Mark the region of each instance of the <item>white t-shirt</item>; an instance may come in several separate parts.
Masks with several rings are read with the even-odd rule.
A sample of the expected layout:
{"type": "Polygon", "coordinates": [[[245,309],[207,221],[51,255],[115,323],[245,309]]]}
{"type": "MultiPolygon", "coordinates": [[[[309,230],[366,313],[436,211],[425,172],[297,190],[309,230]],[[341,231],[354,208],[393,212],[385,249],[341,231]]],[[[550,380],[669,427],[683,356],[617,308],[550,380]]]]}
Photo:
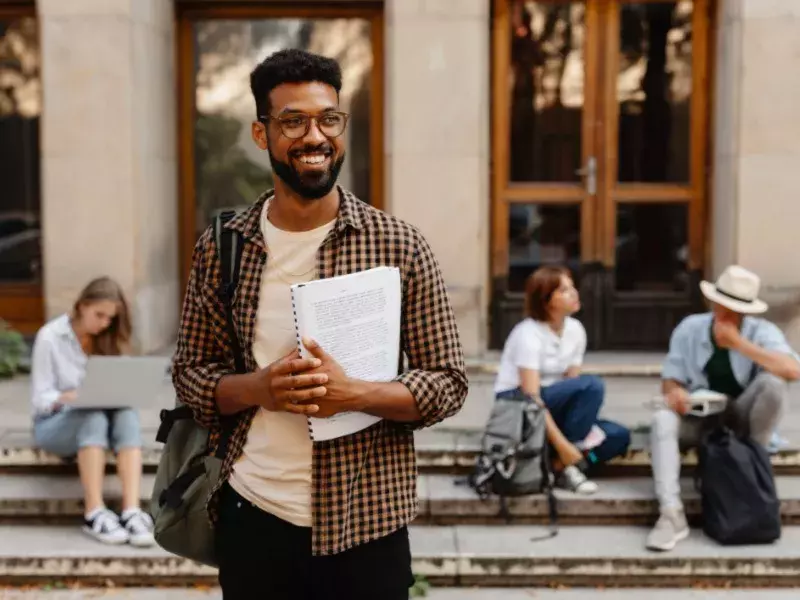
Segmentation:
{"type": "MultiPolygon", "coordinates": [[[[311,492],[312,445],[306,416],[283,412],[271,412],[261,408],[255,416],[241,457],[234,467],[229,484],[242,496],[263,510],[299,527],[310,527],[312,522],[311,492]]],[[[268,247],[268,257],[261,282],[255,333],[252,350],[258,367],[264,367],[289,353],[297,345],[289,285],[311,281],[317,277],[316,258],[318,248],[334,225],[335,221],[313,230],[304,232],[291,232],[278,229],[266,218],[268,207],[266,202],[261,218],[261,228],[268,247]]]]}
{"type": "Polygon", "coordinates": [[[565,321],[562,333],[560,337],[545,323],[527,318],[516,325],[509,335],[504,345],[494,389],[498,392],[506,391],[521,386],[519,369],[523,368],[538,371],[540,375],[541,387],[546,387],[562,379],[569,367],[582,365],[586,347],[586,333],[582,324],[576,319],[568,317],[565,321]]]}

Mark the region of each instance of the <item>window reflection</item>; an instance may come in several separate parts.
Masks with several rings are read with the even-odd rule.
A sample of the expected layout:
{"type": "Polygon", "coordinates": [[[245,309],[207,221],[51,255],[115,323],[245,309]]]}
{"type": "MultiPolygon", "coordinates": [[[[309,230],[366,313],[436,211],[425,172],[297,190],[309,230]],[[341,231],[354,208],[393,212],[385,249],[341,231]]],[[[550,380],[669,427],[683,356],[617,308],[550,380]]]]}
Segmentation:
{"type": "Polygon", "coordinates": [[[620,58],[617,82],[617,94],[619,106],[618,179],[622,182],[659,182],[684,183],[689,181],[690,129],[690,109],[692,90],[692,25],[693,3],[689,0],[675,2],[623,4],[620,10],[620,58]]]}
{"type": "Polygon", "coordinates": [[[519,204],[514,202],[509,208],[509,291],[524,291],[525,281],[532,272],[542,265],[555,264],[566,266],[574,273],[578,272],[580,260],[581,210],[580,205],[519,204]]]}
{"type": "Polygon", "coordinates": [[[344,135],[347,154],[338,182],[352,191],[363,201],[370,202],[370,82],[373,63],[370,22],[364,19],[265,19],[252,21],[232,20],[197,21],[194,25],[196,48],[196,110],[195,133],[196,189],[196,234],[200,235],[216,212],[225,208],[247,206],[273,184],[268,156],[254,145],[251,138],[251,124],[255,118],[255,105],[249,88],[249,74],[254,67],[269,54],[283,48],[300,48],[337,59],[343,70],[343,86],[340,98],[341,109],[351,115],[344,135]]]}
{"type": "Polygon", "coordinates": [[[516,182],[550,182],[577,181],[581,178],[575,173],[581,166],[581,131],[584,95],[584,3],[534,2],[517,0],[512,7],[511,66],[510,163],[510,180],[516,182]]]}
{"type": "Polygon", "coordinates": [[[0,181],[3,185],[0,189],[0,283],[38,283],[41,277],[39,122],[41,111],[40,49],[37,22],[33,17],[0,22],[0,181]]]}

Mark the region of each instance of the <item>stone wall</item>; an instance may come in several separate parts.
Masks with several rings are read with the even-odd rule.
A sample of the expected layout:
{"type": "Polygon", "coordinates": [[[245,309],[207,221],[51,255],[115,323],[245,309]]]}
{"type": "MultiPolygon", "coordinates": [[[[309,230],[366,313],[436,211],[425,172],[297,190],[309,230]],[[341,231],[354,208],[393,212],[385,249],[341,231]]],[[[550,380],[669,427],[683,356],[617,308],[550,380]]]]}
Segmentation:
{"type": "Polygon", "coordinates": [[[128,295],[133,314],[137,349],[147,352],[166,345],[174,336],[179,308],[176,127],[175,102],[174,29],[171,0],[40,0],[37,4],[42,31],[43,113],[42,146],[43,167],[44,287],[47,318],[67,310],[83,286],[93,277],[106,274],[118,280],[128,295]]]}
{"type": "Polygon", "coordinates": [[[386,6],[386,125],[387,211],[417,225],[428,239],[441,265],[456,313],[465,354],[472,355],[482,352],[487,346],[489,223],[490,197],[489,191],[490,45],[490,3],[485,0],[388,0],[386,6]]]}
{"type": "Polygon", "coordinates": [[[800,271],[797,267],[797,231],[800,215],[798,168],[800,164],[800,120],[797,114],[800,86],[794,58],[800,55],[800,0],[725,0],[720,3],[714,117],[713,241],[713,276],[717,275],[728,263],[736,262],[757,272],[763,280],[763,297],[774,307],[769,316],[788,330],[795,346],[800,348],[800,317],[797,309],[800,296],[800,271]]]}

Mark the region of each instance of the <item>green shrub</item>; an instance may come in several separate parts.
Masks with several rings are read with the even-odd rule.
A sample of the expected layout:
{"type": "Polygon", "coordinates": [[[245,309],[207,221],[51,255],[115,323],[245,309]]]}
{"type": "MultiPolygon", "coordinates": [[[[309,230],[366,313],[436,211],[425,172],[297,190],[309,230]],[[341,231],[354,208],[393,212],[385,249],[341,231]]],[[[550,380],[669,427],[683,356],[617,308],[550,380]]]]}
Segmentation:
{"type": "Polygon", "coordinates": [[[27,345],[22,335],[18,332],[12,329],[8,323],[0,319],[0,378],[8,378],[13,376],[18,372],[27,352],[27,345]]]}
{"type": "Polygon", "coordinates": [[[424,576],[417,574],[414,575],[415,582],[413,586],[410,590],[410,598],[418,598],[427,596],[430,588],[430,584],[424,576]]]}

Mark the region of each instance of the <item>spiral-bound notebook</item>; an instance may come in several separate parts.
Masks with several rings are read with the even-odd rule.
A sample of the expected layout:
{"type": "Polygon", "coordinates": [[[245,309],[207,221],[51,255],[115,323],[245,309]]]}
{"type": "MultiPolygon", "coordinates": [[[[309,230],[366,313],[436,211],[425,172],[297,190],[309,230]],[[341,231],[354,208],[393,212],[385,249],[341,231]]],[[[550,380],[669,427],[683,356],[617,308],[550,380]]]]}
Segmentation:
{"type": "MultiPolygon", "coordinates": [[[[296,332],[301,355],[307,356],[307,351],[301,342],[302,337],[312,338],[341,365],[348,376],[367,381],[392,381],[398,374],[400,353],[401,285],[399,270],[395,267],[377,267],[356,273],[294,285],[291,289],[296,332]]],[[[309,417],[309,432],[314,441],[330,440],[357,432],[378,422],[381,418],[359,412],[345,412],[326,418],[309,417]]]]}

